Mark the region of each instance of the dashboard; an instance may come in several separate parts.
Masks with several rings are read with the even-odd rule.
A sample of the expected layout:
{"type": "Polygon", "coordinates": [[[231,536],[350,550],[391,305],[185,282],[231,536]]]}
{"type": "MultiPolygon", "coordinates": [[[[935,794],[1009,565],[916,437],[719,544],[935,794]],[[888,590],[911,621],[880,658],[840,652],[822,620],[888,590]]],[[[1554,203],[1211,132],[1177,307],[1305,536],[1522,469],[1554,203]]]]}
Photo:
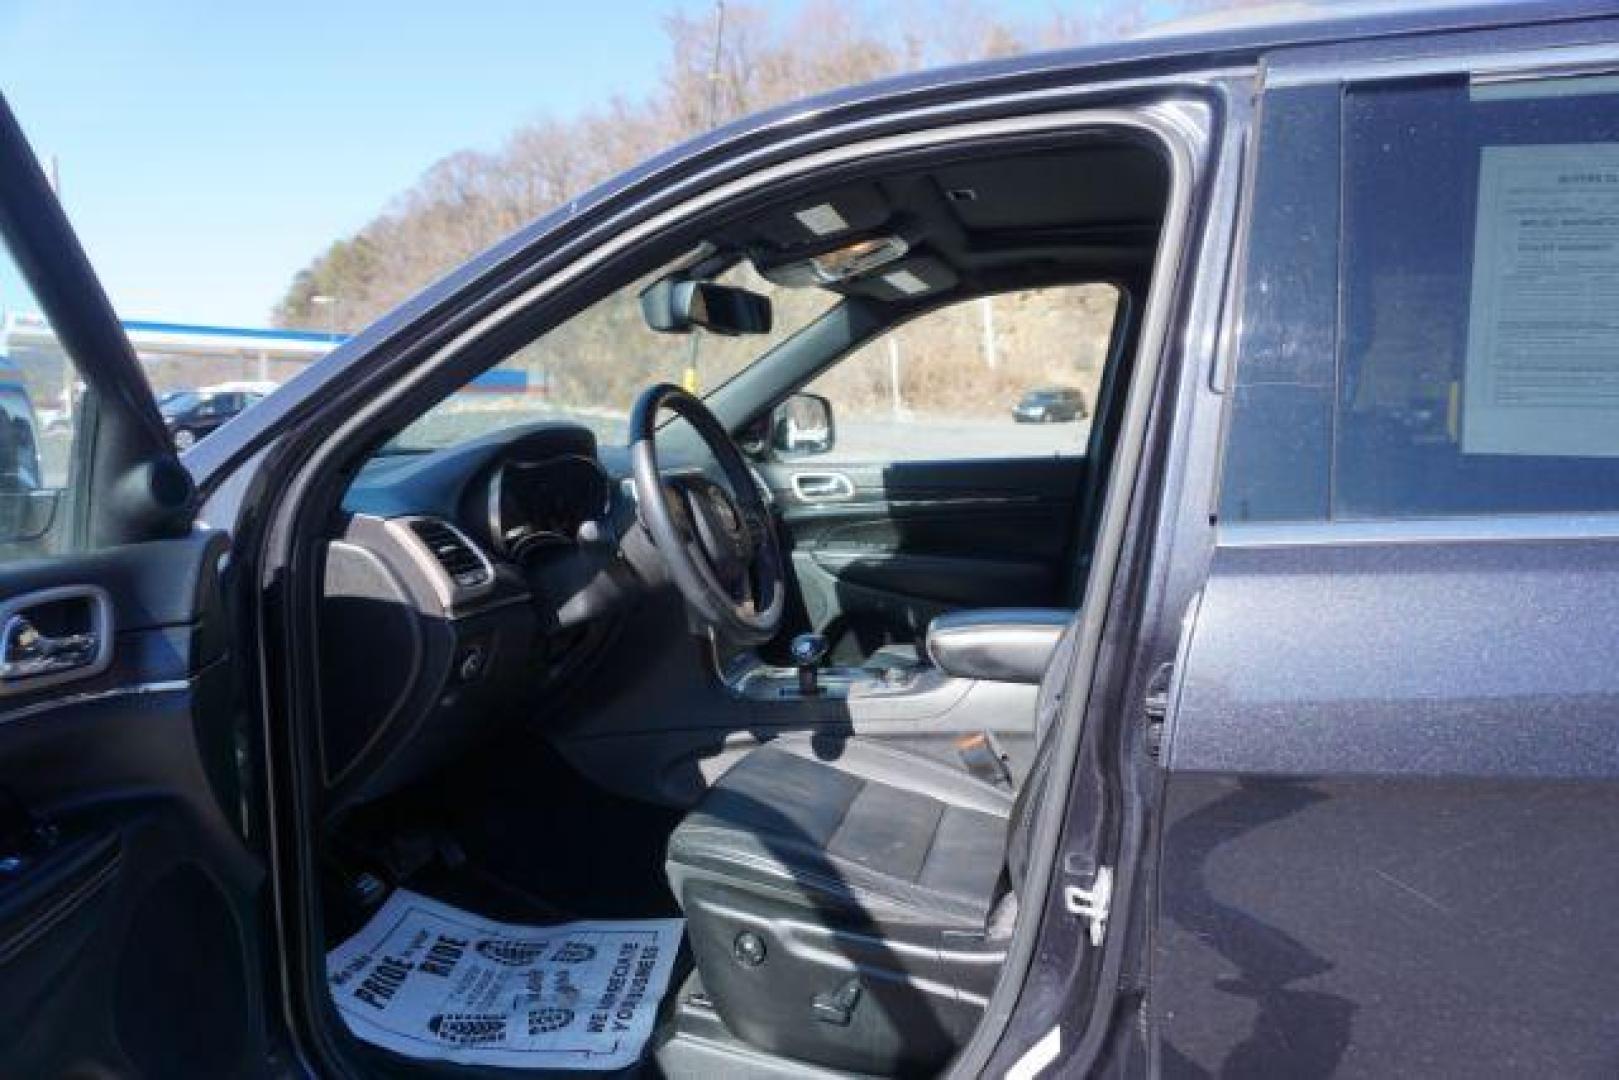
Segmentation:
{"type": "Polygon", "coordinates": [[[358,471],[342,503],[342,518],[328,538],[320,624],[322,668],[322,753],[329,814],[403,785],[518,713],[532,714],[541,700],[590,668],[645,585],[649,568],[626,557],[623,540],[638,525],[623,451],[600,453],[590,430],[573,424],[534,424],[504,430],[438,451],[376,456],[358,471]]]}

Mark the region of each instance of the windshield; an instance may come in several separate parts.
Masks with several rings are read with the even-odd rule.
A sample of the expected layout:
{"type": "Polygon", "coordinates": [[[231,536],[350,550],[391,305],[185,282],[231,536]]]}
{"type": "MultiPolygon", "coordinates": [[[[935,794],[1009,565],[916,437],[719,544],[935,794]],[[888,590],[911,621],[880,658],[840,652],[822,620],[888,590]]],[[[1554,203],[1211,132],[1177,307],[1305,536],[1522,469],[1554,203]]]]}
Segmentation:
{"type": "Polygon", "coordinates": [[[615,291],[510,356],[420,417],[384,448],[384,453],[420,452],[451,445],[504,428],[537,421],[571,421],[591,428],[603,445],[625,443],[628,413],[640,391],[655,382],[674,382],[703,397],[718,388],[744,368],[828,311],[840,298],[820,288],[784,288],[766,281],[744,262],[717,278],[720,283],[749,289],[772,300],[772,329],[766,334],[726,337],[699,331],[688,334],[658,333],[647,327],[638,298],[642,289],[668,272],[668,267],[615,291]]]}

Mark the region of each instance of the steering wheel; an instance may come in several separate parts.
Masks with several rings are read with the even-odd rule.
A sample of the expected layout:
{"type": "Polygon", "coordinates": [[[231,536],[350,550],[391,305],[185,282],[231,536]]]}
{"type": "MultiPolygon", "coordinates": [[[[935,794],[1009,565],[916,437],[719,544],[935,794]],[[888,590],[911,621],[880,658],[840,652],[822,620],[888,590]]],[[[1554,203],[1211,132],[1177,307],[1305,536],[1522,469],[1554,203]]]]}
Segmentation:
{"type": "Polygon", "coordinates": [[[641,517],[677,586],[696,613],[723,636],[743,646],[761,644],[775,635],[784,613],[784,573],[781,551],[765,499],[736,444],[708,408],[697,398],[676,385],[664,383],[651,386],[640,394],[631,413],[629,433],[634,485],[641,517]],[[659,472],[657,452],[657,418],[666,409],[684,418],[704,441],[728,482],[722,485],[695,471],[665,476],[659,472]]]}

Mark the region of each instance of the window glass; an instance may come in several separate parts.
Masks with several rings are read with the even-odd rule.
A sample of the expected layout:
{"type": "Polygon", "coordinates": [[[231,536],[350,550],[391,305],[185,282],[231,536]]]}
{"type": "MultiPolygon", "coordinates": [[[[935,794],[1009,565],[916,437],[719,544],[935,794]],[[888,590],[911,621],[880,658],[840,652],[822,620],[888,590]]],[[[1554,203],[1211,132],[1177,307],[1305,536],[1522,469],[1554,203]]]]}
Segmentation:
{"type": "Polygon", "coordinates": [[[766,281],[745,261],[715,279],[721,284],[745,288],[771,299],[773,314],[770,333],[729,337],[698,331],[687,334],[658,333],[646,325],[639,299],[640,291],[667,272],[667,268],[618,289],[483,373],[407,427],[389,446],[390,452],[410,452],[447,446],[494,430],[540,420],[566,420],[590,427],[604,444],[625,443],[629,410],[644,387],[657,382],[674,382],[699,395],[707,394],[829,310],[840,297],[821,288],[785,288],[766,281]]]}
{"type": "Polygon", "coordinates": [[[41,311],[10,253],[0,246],[0,562],[71,549],[73,541],[64,494],[76,480],[71,458],[83,387],[76,370],[41,311]]]}
{"type": "Polygon", "coordinates": [[[1103,283],[1016,292],[955,304],[924,315],[880,337],[847,356],[804,389],[832,401],[836,427],[834,447],[814,461],[910,461],[1084,454],[1119,303],[1118,289],[1103,283]]]}
{"type": "Polygon", "coordinates": [[[1337,85],[1280,88],[1266,92],[1243,271],[1239,354],[1229,383],[1228,430],[1222,461],[1221,519],[1227,522],[1320,520],[1328,516],[1339,297],[1338,257],[1340,160],[1338,154],[1343,94],[1337,85]]]}
{"type": "Polygon", "coordinates": [[[1571,79],[1470,86],[1462,83],[1358,89],[1345,96],[1341,331],[1333,456],[1332,515],[1339,518],[1415,517],[1454,514],[1619,510],[1619,79],[1571,79]]]}

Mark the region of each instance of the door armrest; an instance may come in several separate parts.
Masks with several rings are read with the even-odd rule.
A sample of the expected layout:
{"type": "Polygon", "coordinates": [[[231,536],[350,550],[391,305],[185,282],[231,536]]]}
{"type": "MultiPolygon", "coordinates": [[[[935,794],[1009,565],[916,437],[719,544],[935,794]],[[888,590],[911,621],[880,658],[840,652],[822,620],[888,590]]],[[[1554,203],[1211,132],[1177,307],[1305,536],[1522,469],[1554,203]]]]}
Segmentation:
{"type": "Polygon", "coordinates": [[[994,608],[959,611],[940,616],[931,621],[926,636],[926,650],[933,664],[943,672],[954,677],[1016,683],[1038,684],[1042,679],[1059,640],[1076,613],[1068,608],[994,608]]]}

